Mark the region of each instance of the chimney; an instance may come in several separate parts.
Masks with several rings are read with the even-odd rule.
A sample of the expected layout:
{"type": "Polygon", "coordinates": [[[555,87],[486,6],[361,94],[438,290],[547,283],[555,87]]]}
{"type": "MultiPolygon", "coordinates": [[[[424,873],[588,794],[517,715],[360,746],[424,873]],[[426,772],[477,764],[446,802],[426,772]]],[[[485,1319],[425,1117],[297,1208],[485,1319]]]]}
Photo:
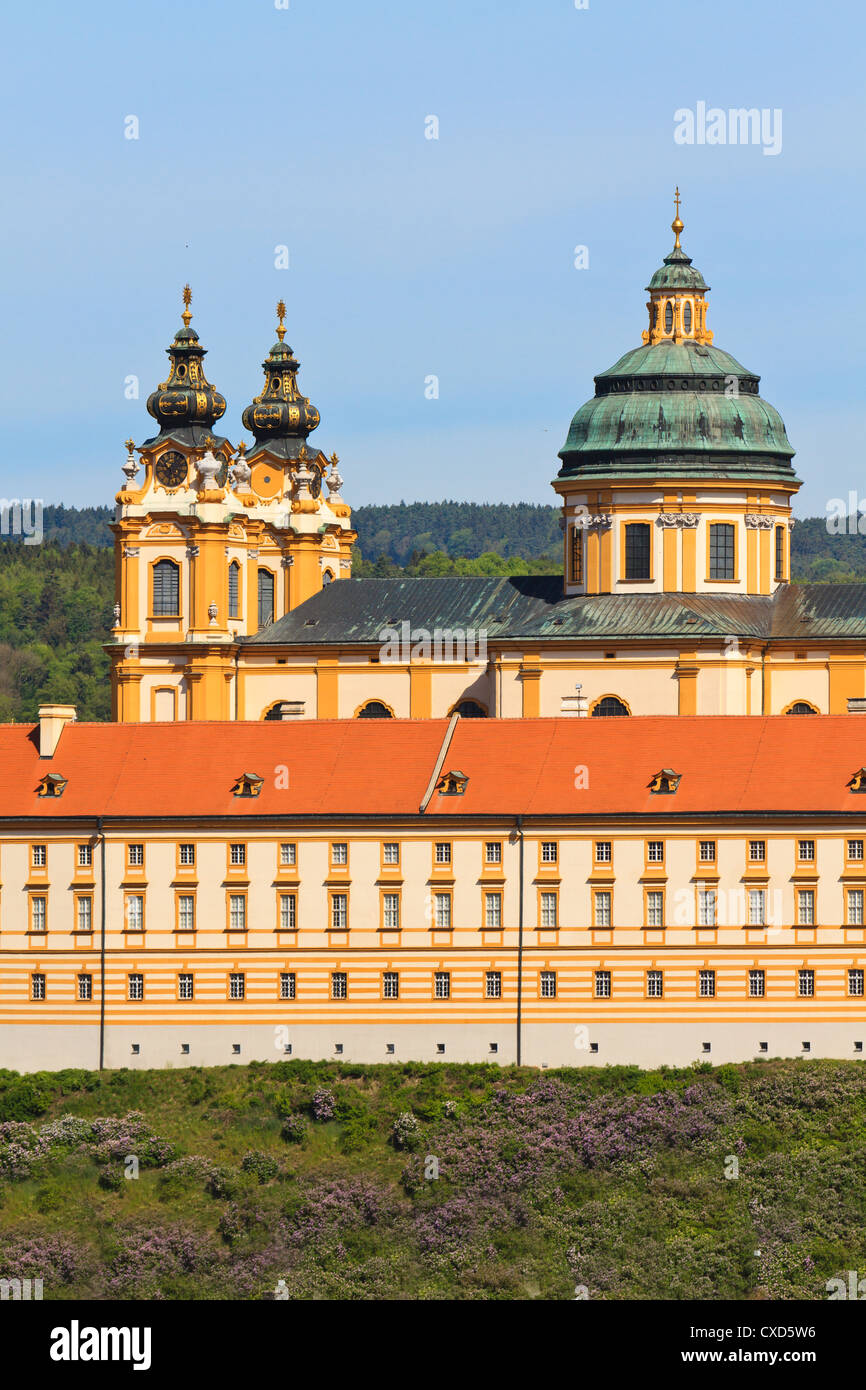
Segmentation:
{"type": "Polygon", "coordinates": [[[65,725],[76,720],[76,710],[74,706],[62,705],[48,705],[39,707],[38,713],[39,721],[39,750],[40,758],[53,758],[65,725]]]}

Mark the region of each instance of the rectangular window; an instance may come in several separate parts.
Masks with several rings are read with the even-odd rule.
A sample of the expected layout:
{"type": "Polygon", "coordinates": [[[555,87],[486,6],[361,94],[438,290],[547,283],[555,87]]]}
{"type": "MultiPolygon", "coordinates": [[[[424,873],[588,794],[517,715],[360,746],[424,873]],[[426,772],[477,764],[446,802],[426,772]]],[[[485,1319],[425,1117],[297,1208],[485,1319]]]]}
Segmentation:
{"type": "Polygon", "coordinates": [[[798,860],[802,862],[814,862],[815,858],[815,844],[814,840],[808,839],[798,840],[798,860]]]}
{"type": "Polygon", "coordinates": [[[813,997],[815,992],[815,977],[814,970],[810,969],[800,969],[798,972],[798,993],[799,997],[813,997]]]}
{"type": "Polygon", "coordinates": [[[540,993],[542,998],[556,998],[556,971],[542,971],[540,975],[540,993]]]}
{"type": "Polygon", "coordinates": [[[652,890],[647,893],[647,926],[652,927],[664,927],[664,895],[662,891],[652,890]]]}
{"type": "Polygon", "coordinates": [[[31,907],[31,919],[30,928],[32,932],[39,933],[44,933],[47,928],[47,897],[38,895],[32,897],[30,901],[31,907]]]}
{"type": "Polygon", "coordinates": [[[240,618],[239,595],[239,577],[240,567],[237,561],[232,561],[229,566],[228,577],[228,618],[240,618]]]}
{"type": "Polygon", "coordinates": [[[580,585],[583,581],[583,528],[573,525],[571,532],[571,552],[570,556],[571,572],[571,582],[580,585]]]}
{"type": "Polygon", "coordinates": [[[295,931],[297,925],[296,894],[280,894],[280,929],[284,931],[295,931]]]}
{"type": "Polygon", "coordinates": [[[394,866],[399,864],[399,842],[385,842],[383,845],[383,863],[387,865],[394,866]]]}
{"type": "Polygon", "coordinates": [[[258,589],[257,595],[258,605],[258,626],[260,630],[274,621],[274,595],[275,589],[273,573],[266,569],[259,569],[257,577],[258,589]]]}
{"type": "Polygon", "coordinates": [[[152,573],[153,611],[154,616],[176,616],[179,612],[179,566],[170,560],[162,560],[153,565],[152,573]]]}
{"type": "Polygon", "coordinates": [[[862,862],[864,857],[864,843],[862,839],[847,840],[847,857],[849,861],[862,862]]]}
{"type": "Polygon", "coordinates": [[[128,844],[128,862],[131,867],[142,867],[144,863],[144,845],[135,843],[137,844],[128,844]]]}
{"type": "Polygon", "coordinates": [[[183,973],[178,976],[178,997],[182,1000],[192,1000],[194,997],[194,976],[190,973],[183,973]]]}
{"type": "Polygon", "coordinates": [[[435,863],[438,865],[451,865],[451,846],[450,842],[436,842],[435,847],[435,863]]]}
{"type": "Polygon", "coordinates": [[[541,846],[541,863],[556,863],[558,858],[558,849],[557,842],[553,841],[544,841],[541,846]]]}
{"type": "Polygon", "coordinates": [[[699,890],[698,897],[698,925],[704,927],[714,927],[716,923],[716,892],[713,888],[709,890],[699,890]]]}
{"type": "Polygon", "coordinates": [[[331,998],[337,1000],[347,999],[347,974],[344,972],[334,972],[331,976],[331,998]]]}
{"type": "Polygon", "coordinates": [[[664,860],[664,843],[661,841],[649,841],[647,844],[647,862],[652,863],[662,863],[664,860]]]}
{"type": "Polygon", "coordinates": [[[44,1000],[46,997],[46,978],[44,974],[40,973],[36,973],[31,976],[31,1000],[44,1000]]]}
{"type": "Polygon", "coordinates": [[[553,892],[543,892],[540,896],[540,927],[545,928],[555,928],[557,924],[557,894],[553,892]]]}
{"type": "Polygon", "coordinates": [[[191,932],[195,930],[195,897],[191,894],[183,894],[178,897],[178,927],[180,931],[191,932]]]}
{"type": "Polygon", "coordinates": [[[92,1000],[92,976],[89,974],[79,974],[77,978],[77,996],[79,1001],[88,1001],[92,1000]]]}
{"type": "Polygon", "coordinates": [[[244,932],[246,928],[246,896],[242,894],[231,894],[229,898],[229,929],[234,932],[244,932]]]}
{"type": "Polygon", "coordinates": [[[716,989],[716,977],[715,970],[707,969],[699,971],[699,991],[700,997],[709,998],[715,997],[716,989]]]}
{"type": "Polygon", "coordinates": [[[595,859],[596,863],[611,863],[612,859],[612,842],[608,841],[597,841],[595,847],[595,859]]]}
{"type": "Polygon", "coordinates": [[[235,867],[246,866],[246,845],[243,843],[230,843],[230,864],[235,867]]]}
{"type": "Polygon", "coordinates": [[[815,895],[813,890],[798,890],[798,926],[814,926],[815,895]]]}
{"type": "Polygon", "coordinates": [[[775,577],[776,581],[784,581],[784,526],[777,525],[775,529],[775,577]]]}
{"type": "Polygon", "coordinates": [[[762,840],[749,840],[749,858],[750,862],[765,862],[766,858],[766,843],[762,840]]]}
{"type": "Polygon", "coordinates": [[[854,926],[863,926],[863,911],[864,893],[862,889],[852,889],[847,891],[847,925],[854,926]]]}
{"type": "Polygon", "coordinates": [[[753,969],[748,971],[749,989],[749,997],[756,998],[762,998],[765,994],[765,970],[753,969]]]}
{"type": "Polygon", "coordinates": [[[650,557],[651,527],[645,523],[634,523],[625,525],[625,580],[642,580],[651,578],[650,557]]]}
{"type": "Polygon", "coordinates": [[[348,844],[345,842],[336,842],[331,844],[331,861],[334,866],[345,866],[348,861],[348,844]]]}
{"type": "Polygon", "coordinates": [[[294,972],[280,972],[280,998],[284,1000],[294,1000],[296,997],[296,977],[294,972]]]}
{"type": "Polygon", "coordinates": [[[45,867],[47,862],[47,853],[45,844],[33,844],[32,849],[31,861],[33,867],[45,867]]]}
{"type": "Polygon", "coordinates": [[[384,893],[383,898],[383,927],[387,930],[400,930],[400,895],[396,893],[384,893]]]}
{"type": "Polygon", "coordinates": [[[144,978],[142,973],[130,973],[128,976],[128,999],[132,1001],[141,1001],[144,997],[144,978]]]}
{"type": "Polygon", "coordinates": [[[77,846],[77,859],[78,867],[88,867],[92,866],[92,846],[88,843],[84,843],[77,846]]]}
{"type": "Polygon", "coordinates": [[[611,972],[606,970],[596,970],[594,976],[594,985],[595,997],[602,998],[610,998],[612,993],[612,981],[611,972]]]}
{"type": "Polygon", "coordinates": [[[435,998],[440,999],[450,999],[450,972],[436,972],[434,978],[434,990],[435,998]]]}
{"type": "Polygon", "coordinates": [[[238,972],[232,972],[229,977],[229,998],[232,1000],[245,1000],[245,974],[238,972]]]}
{"type": "Polygon", "coordinates": [[[126,922],[127,930],[131,932],[141,932],[144,928],[144,899],[142,895],[132,894],[126,897],[126,922]]]}
{"type": "Polygon", "coordinates": [[[647,996],[651,998],[659,998],[663,997],[663,972],[659,970],[651,970],[647,972],[647,996]]]}
{"type": "Polygon", "coordinates": [[[732,524],[724,523],[710,524],[710,562],[709,579],[714,580],[733,580],[735,576],[735,529],[732,524]]]}
{"type": "Polygon", "coordinates": [[[452,917],[451,912],[451,895],[447,893],[435,893],[434,898],[434,921],[437,929],[450,929],[452,917]]]}
{"type": "Polygon", "coordinates": [[[399,974],[395,971],[390,971],[383,974],[383,997],[387,999],[395,999],[399,998],[399,974]]]}
{"type": "Polygon", "coordinates": [[[611,925],[611,902],[612,896],[609,891],[597,891],[594,896],[594,923],[596,927],[608,929],[611,925]]]}
{"type": "Polygon", "coordinates": [[[92,929],[92,898],[88,896],[82,896],[77,899],[77,930],[81,932],[90,932],[92,929]]]}
{"type": "Polygon", "coordinates": [[[193,867],[195,864],[195,845],[192,843],[183,843],[179,845],[179,862],[182,867],[193,867]]]}
{"type": "Polygon", "coordinates": [[[764,889],[749,889],[749,926],[765,926],[765,914],[766,896],[764,889]]]}
{"type": "Polygon", "coordinates": [[[500,893],[486,893],[485,898],[485,926],[490,929],[500,929],[502,925],[502,898],[500,893]]]}
{"type": "Polygon", "coordinates": [[[333,893],[331,899],[331,929],[346,930],[348,926],[348,896],[344,893],[333,893]]]}
{"type": "Polygon", "coordinates": [[[501,998],[502,990],[501,972],[497,971],[487,971],[485,975],[485,998],[501,998]]]}
{"type": "Polygon", "coordinates": [[[297,862],[297,848],[295,843],[280,843],[280,867],[295,867],[297,862]]]}
{"type": "Polygon", "coordinates": [[[485,842],[485,863],[488,865],[500,865],[502,861],[502,846],[500,841],[485,842]]]}
{"type": "Polygon", "coordinates": [[[864,973],[863,969],[856,968],[848,970],[848,992],[850,996],[863,997],[864,993],[864,973]]]}
{"type": "Polygon", "coordinates": [[[699,843],[699,856],[700,862],[715,862],[716,858],[716,842],[713,840],[701,840],[699,843]]]}

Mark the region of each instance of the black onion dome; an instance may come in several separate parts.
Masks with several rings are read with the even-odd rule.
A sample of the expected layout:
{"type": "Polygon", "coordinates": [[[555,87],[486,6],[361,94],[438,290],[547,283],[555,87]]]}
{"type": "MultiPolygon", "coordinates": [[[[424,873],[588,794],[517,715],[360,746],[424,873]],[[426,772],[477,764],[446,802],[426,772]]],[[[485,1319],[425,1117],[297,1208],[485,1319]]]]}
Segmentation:
{"type": "Polygon", "coordinates": [[[307,437],[320,423],[320,413],[300,391],[296,380],[300,365],[290,346],[283,341],[285,330],[282,323],[286,308],[281,301],[278,307],[279,320],[278,337],[262,367],[265,373],[264,389],[242,413],[243,426],[254,434],[256,442],[247,455],[248,460],[265,451],[278,457],[295,458],[307,437]]]}
{"type": "Polygon", "coordinates": [[[203,445],[212,433],[212,427],[226,410],[226,400],[208,381],[203,370],[203,360],[207,350],[201,346],[197,333],[189,326],[192,315],[189,310],[190,295],[188,285],[184,291],[184,326],[179,329],[167,351],[170,361],[169,376],[151,393],[146,403],[147,412],[160,424],[160,438],[169,438],[195,446],[203,445]]]}

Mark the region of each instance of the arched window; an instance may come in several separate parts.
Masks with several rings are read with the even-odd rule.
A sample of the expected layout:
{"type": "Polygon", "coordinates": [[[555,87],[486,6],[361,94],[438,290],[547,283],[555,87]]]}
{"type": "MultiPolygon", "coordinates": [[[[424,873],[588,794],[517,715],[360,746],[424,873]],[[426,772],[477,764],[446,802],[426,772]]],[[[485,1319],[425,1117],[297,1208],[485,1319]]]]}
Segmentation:
{"type": "Polygon", "coordinates": [[[665,306],[665,333],[671,333],[673,329],[673,308],[671,303],[669,300],[665,306]]]}
{"type": "Polygon", "coordinates": [[[264,716],[264,721],[281,721],[284,716],[284,701],[278,701],[268,709],[264,716]]]}
{"type": "Polygon", "coordinates": [[[456,704],[450,713],[457,713],[463,718],[483,718],[487,717],[487,711],[478,701],[471,699],[465,699],[456,704]]]}
{"type": "Polygon", "coordinates": [[[269,569],[258,569],[258,625],[261,629],[274,621],[274,575],[269,569]]]}
{"type": "Polygon", "coordinates": [[[382,701],[372,700],[362,706],[357,712],[356,718],[393,718],[393,713],[382,701]]]}
{"type": "Polygon", "coordinates": [[[228,580],[229,593],[228,614],[229,618],[240,618],[240,564],[236,561],[232,561],[229,566],[228,580]]]}
{"type": "Polygon", "coordinates": [[[684,331],[686,335],[690,335],[692,328],[692,306],[690,301],[686,301],[683,310],[683,319],[684,331]]]}
{"type": "Polygon", "coordinates": [[[152,611],[155,616],[179,616],[179,567],[175,562],[166,559],[157,562],[153,567],[153,602],[152,611]]]}
{"type": "Polygon", "coordinates": [[[325,569],[323,572],[322,579],[323,587],[334,581],[334,573],[329,569],[325,569]]]}
{"type": "Polygon", "coordinates": [[[796,701],[784,712],[789,715],[813,715],[818,713],[817,709],[807,702],[803,701],[796,701]]]}
{"type": "Polygon", "coordinates": [[[630,712],[625,704],[619,698],[612,696],[606,696],[599,700],[593,707],[591,712],[593,716],[628,716],[630,712]]]}

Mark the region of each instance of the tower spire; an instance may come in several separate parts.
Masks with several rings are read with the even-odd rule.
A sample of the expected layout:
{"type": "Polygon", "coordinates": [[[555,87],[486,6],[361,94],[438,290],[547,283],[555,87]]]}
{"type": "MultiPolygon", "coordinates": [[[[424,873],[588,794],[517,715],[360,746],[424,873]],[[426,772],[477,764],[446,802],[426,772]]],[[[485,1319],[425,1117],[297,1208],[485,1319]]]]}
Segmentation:
{"type": "Polygon", "coordinates": [[[283,342],[285,336],[286,330],[284,325],[284,321],[286,313],[286,307],[284,302],[281,298],[276,306],[276,310],[278,317],[277,335],[280,342],[283,342]]]}
{"type": "Polygon", "coordinates": [[[671,225],[671,229],[675,232],[675,250],[681,250],[680,235],[684,228],[684,224],[680,217],[680,198],[678,186],[676,186],[675,193],[675,201],[676,213],[675,218],[671,225]]]}
{"type": "Polygon", "coordinates": [[[188,328],[192,317],[190,306],[192,295],[188,282],[184,287],[183,292],[183,302],[185,307],[182,316],[185,328],[188,328]]]}

